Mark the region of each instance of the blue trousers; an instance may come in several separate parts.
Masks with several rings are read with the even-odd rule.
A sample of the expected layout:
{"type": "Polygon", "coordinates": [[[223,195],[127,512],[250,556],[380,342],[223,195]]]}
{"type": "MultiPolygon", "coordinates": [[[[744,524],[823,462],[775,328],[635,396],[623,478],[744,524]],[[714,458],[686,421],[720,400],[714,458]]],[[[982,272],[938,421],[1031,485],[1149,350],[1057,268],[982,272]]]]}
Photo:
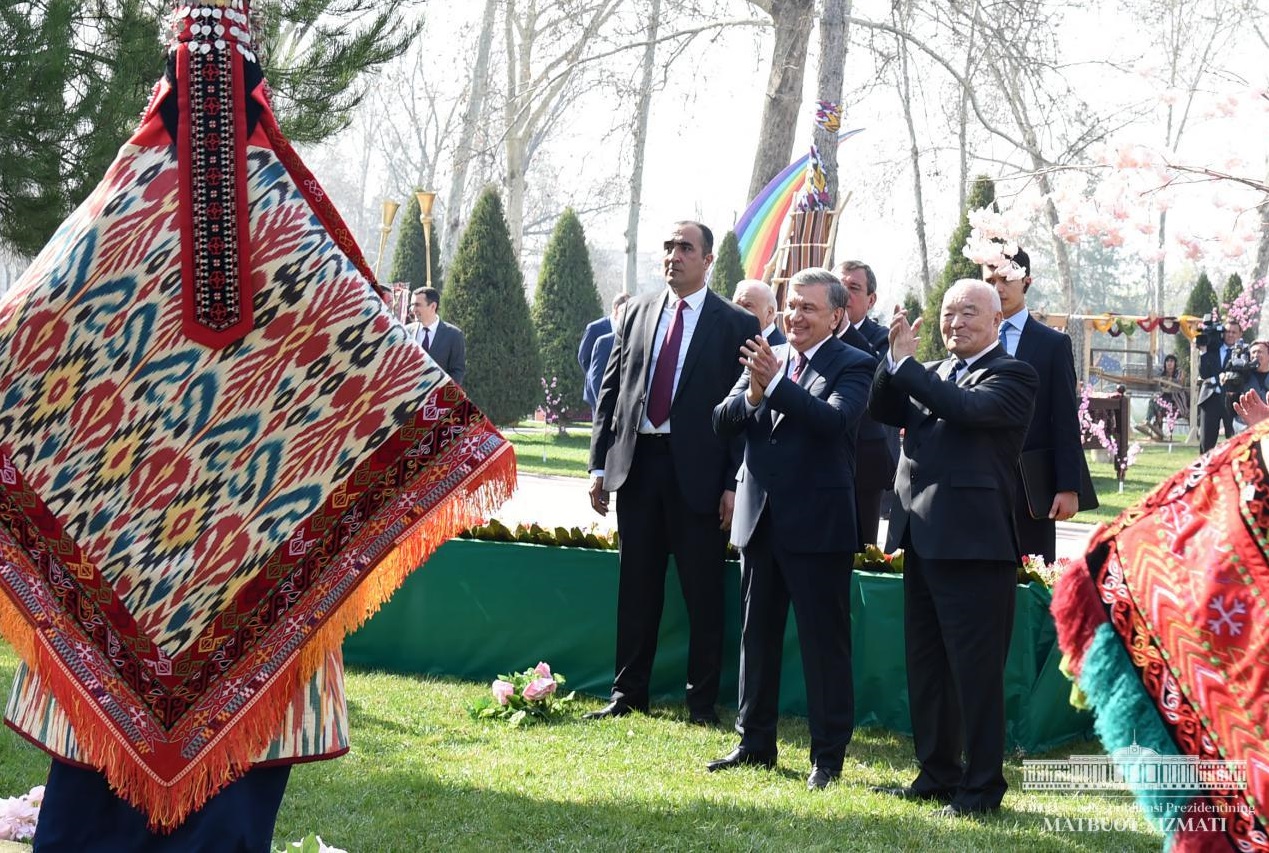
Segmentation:
{"type": "Polygon", "coordinates": [[[290,765],[252,769],[216,794],[170,834],[159,834],[148,829],[146,816],[112,792],[103,774],[55,760],[51,767],[33,843],[34,853],[79,853],[86,850],[96,853],[191,853],[270,852],[275,822],[290,772],[290,765]]]}

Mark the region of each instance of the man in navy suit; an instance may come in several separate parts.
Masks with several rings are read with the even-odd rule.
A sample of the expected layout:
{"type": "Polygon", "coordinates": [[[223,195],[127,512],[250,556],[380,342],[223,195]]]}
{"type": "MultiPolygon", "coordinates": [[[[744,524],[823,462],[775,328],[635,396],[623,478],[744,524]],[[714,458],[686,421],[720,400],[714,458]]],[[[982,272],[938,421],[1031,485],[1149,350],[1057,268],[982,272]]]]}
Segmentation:
{"type": "Polygon", "coordinates": [[[796,273],[790,281],[786,318],[788,343],[773,348],[762,337],[749,340],[740,352],[746,369],[727,398],[713,410],[714,429],[722,436],[744,435],[746,456],[737,476],[737,497],[730,541],[741,549],[743,616],[738,730],[743,736],[736,751],[707,765],[710,772],[746,765],[775,766],[779,691],[784,632],[791,600],[796,618],[806,686],[812,769],[807,788],[822,789],[839,776],[854,724],[850,636],[850,595],[853,554],[859,549],[854,507],[855,429],[865,409],[875,359],[840,342],[833,334],[845,311],[847,294],[833,271],[811,267],[796,273]]]}
{"type": "Polygon", "coordinates": [[[1078,405],[1072,343],[1068,336],[1030,317],[1025,300],[1031,281],[1029,255],[1019,247],[1015,254],[1003,264],[982,267],[983,278],[995,288],[1001,299],[1003,318],[999,333],[1000,341],[1010,355],[1031,365],[1039,376],[1040,385],[1023,452],[1042,451],[1054,470],[1055,494],[1044,497],[1049,504],[1047,517],[1033,519],[1022,486],[1020,468],[1015,515],[1023,555],[1038,554],[1051,564],[1056,558],[1056,521],[1070,519],[1078,510],[1080,482],[1087,463],[1083,452],[1078,419],[1078,405]]]}
{"type": "Polygon", "coordinates": [[[727,394],[742,371],[736,354],[745,342],[760,333],[755,317],[704,286],[712,256],[713,234],[700,222],[676,222],[663,244],[664,290],[632,298],[624,309],[602,381],[592,429],[590,501],[597,514],[607,515],[610,492],[617,492],[617,519],[620,538],[616,670],[610,704],[586,717],[599,720],[648,710],[650,677],[663,607],[669,555],[673,556],[689,619],[687,704],[692,723],[717,725],[716,701],[720,683],[723,644],[725,533],[731,525],[742,442],[718,437],[712,427],[712,410],[727,394]]]}
{"type": "MultiPolygon", "coordinates": [[[[596,403],[597,395],[590,395],[590,383],[589,378],[594,357],[596,343],[601,337],[612,333],[621,307],[630,297],[624,292],[616,295],[612,301],[609,315],[591,322],[586,326],[579,347],[577,356],[584,378],[584,398],[593,409],[596,403]]],[[[599,376],[602,377],[604,364],[600,363],[598,370],[599,376]]],[[[596,382],[595,389],[599,388],[596,382]]]]}
{"type": "Polygon", "coordinates": [[[766,282],[754,279],[744,279],[737,284],[733,296],[733,302],[751,313],[758,319],[762,335],[771,347],[786,343],[785,336],[776,324],[777,304],[774,292],[766,282]]]}
{"type": "MultiPolygon", "coordinates": [[[[877,544],[883,494],[892,489],[898,455],[898,430],[884,426],[865,414],[859,424],[856,453],[855,491],[861,544],[877,544]]],[[[877,277],[868,264],[855,260],[848,260],[836,265],[835,270],[848,293],[845,321],[838,333],[842,341],[873,356],[877,360],[884,360],[888,347],[888,330],[867,316],[876,303],[877,277]]]]}
{"type": "Polygon", "coordinates": [[[1199,374],[1203,382],[1200,390],[1199,403],[1200,436],[1199,451],[1204,454],[1218,443],[1220,429],[1223,423],[1226,440],[1234,435],[1232,401],[1221,385],[1220,377],[1227,367],[1235,346],[1244,332],[1239,324],[1231,320],[1227,322],[1221,336],[1212,335],[1200,357],[1199,374]]]}
{"type": "MultiPolygon", "coordinates": [[[[609,332],[598,337],[595,341],[591,353],[584,366],[585,374],[584,399],[593,410],[597,404],[601,382],[615,339],[615,333],[609,332]]],[[[619,324],[623,307],[629,296],[623,293],[614,299],[611,321],[619,324]]]]}
{"type": "Polygon", "coordinates": [[[1007,786],[1003,773],[1005,723],[1004,670],[1012,630],[1019,551],[1013,512],[1018,462],[1034,404],[1039,379],[1031,366],[1008,355],[1000,344],[1001,303],[995,290],[985,282],[962,278],[947,291],[942,304],[941,331],[950,358],[922,366],[914,357],[920,320],[910,326],[901,308],[895,306],[888,357],[876,370],[868,407],[876,420],[905,429],[896,479],[896,500],[889,523],[887,550],[905,549],[904,588],[905,653],[914,745],[921,772],[909,786],[877,789],[902,798],[946,803],[940,814],[957,815],[998,810],[1007,786]]]}

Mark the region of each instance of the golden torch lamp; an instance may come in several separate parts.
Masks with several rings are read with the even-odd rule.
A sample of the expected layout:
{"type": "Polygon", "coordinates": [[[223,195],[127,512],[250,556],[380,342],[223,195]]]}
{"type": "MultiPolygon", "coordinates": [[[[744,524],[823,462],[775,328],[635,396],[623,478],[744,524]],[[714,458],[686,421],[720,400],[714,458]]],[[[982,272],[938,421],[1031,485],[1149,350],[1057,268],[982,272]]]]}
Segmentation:
{"type": "Polygon", "coordinates": [[[418,189],[415,194],[420,206],[420,220],[424,230],[425,248],[425,255],[424,259],[426,286],[432,288],[431,251],[431,236],[433,219],[432,212],[436,195],[434,191],[418,189]]]}

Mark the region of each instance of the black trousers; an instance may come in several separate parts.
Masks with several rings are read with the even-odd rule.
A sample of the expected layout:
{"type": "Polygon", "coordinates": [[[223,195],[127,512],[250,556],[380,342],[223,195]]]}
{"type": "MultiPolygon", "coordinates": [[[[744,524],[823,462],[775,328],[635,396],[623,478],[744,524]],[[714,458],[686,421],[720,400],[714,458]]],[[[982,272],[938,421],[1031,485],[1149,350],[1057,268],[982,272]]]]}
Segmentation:
{"type": "Polygon", "coordinates": [[[1199,451],[1204,453],[1212,449],[1218,442],[1220,429],[1223,424],[1226,439],[1233,438],[1233,414],[1223,395],[1215,395],[1199,405],[1200,435],[1199,451]]]}
{"type": "Polygon", "coordinates": [[[908,692],[916,756],[921,770],[911,787],[924,792],[952,795],[954,803],[972,809],[998,808],[1007,788],[1003,773],[1005,731],[1004,672],[1015,611],[1016,567],[1009,563],[924,559],[905,541],[904,608],[908,692]]]}
{"type": "Polygon", "coordinates": [[[271,850],[274,827],[290,772],[290,765],[254,768],[217,793],[170,834],[159,834],[147,829],[147,817],[113,792],[102,773],[54,760],[50,769],[33,844],[34,853],[80,853],[87,850],[108,853],[266,853],[271,850]]]}
{"type": "Polygon", "coordinates": [[[854,724],[850,599],[853,554],[848,553],[794,554],[773,537],[768,511],[763,511],[748,545],[742,551],[742,598],[744,611],[741,640],[740,699],[737,727],[745,749],[760,754],[775,755],[783,641],[791,600],[796,620],[807,695],[808,722],[811,735],[810,755],[811,765],[840,773],[854,724]]]}
{"type": "Polygon", "coordinates": [[[644,710],[648,707],[650,678],[664,602],[665,581],[669,556],[673,554],[688,616],[689,636],[686,700],[693,714],[713,714],[719,691],[723,644],[725,531],[721,530],[717,512],[695,513],[686,503],[678,486],[668,439],[639,436],[627,480],[618,491],[616,508],[620,541],[616,665],[612,699],[644,710]]]}
{"type": "Polygon", "coordinates": [[[856,470],[855,485],[856,513],[861,549],[864,544],[878,544],[878,534],[883,494],[893,485],[894,467],[890,461],[889,449],[885,438],[858,442],[856,453],[856,470]]]}

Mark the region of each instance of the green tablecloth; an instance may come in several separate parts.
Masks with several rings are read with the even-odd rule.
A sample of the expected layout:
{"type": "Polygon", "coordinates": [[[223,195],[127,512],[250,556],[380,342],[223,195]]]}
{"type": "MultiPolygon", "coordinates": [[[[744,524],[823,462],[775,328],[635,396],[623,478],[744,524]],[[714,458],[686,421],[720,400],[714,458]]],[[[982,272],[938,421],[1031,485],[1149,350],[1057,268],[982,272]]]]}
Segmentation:
{"type": "MultiPolygon", "coordinates": [[[[490,681],[499,673],[523,669],[544,660],[568,677],[569,688],[606,697],[613,674],[617,585],[617,552],[462,540],[447,542],[366,625],[346,640],[344,650],[348,664],[401,672],[452,676],[475,681],[490,681]]],[[[1007,734],[1009,746],[1034,753],[1091,733],[1091,717],[1068,706],[1069,684],[1057,669],[1059,657],[1047,590],[1031,583],[1017,588],[1018,604],[1006,677],[1007,734]]],[[[852,587],[852,630],[857,724],[883,727],[910,734],[903,649],[901,576],[855,572],[852,587]]],[[[687,620],[677,581],[671,568],[651,690],[653,700],[682,701],[686,666],[687,620]]],[[[730,563],[722,699],[734,704],[737,692],[740,610],[738,565],[730,563]]],[[[805,691],[793,618],[786,633],[781,692],[781,713],[805,715],[805,691]]]]}

